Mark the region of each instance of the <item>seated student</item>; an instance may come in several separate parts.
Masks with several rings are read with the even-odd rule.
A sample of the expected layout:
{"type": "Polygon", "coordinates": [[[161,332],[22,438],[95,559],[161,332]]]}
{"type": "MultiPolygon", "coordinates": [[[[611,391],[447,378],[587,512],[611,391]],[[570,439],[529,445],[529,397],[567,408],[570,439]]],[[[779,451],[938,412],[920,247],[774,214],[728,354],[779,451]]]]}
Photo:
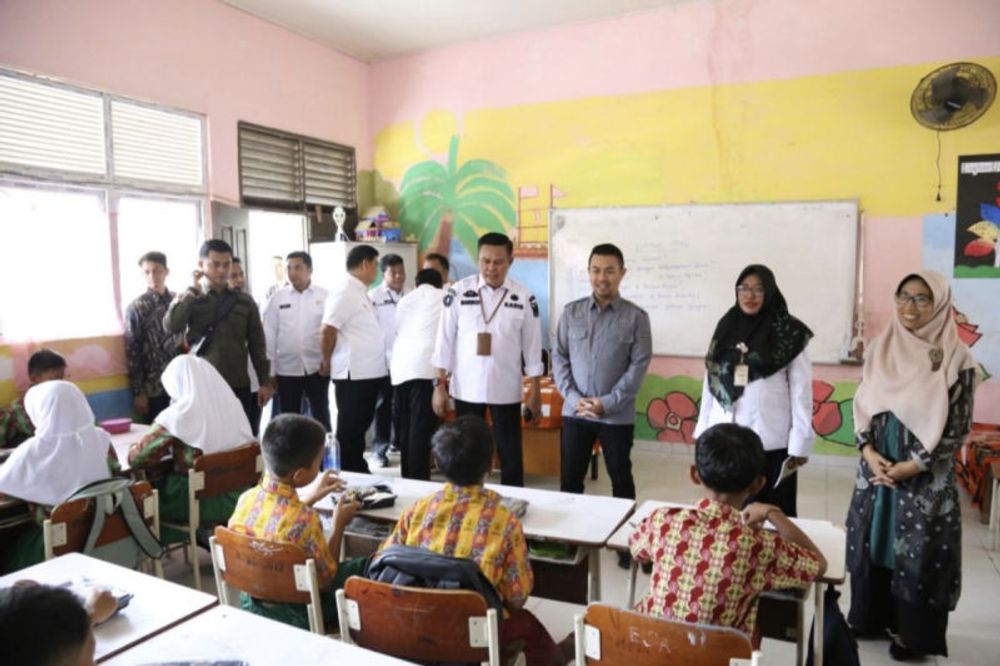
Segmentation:
{"type": "Polygon", "coordinates": [[[565,663],[552,638],[533,614],[522,608],[530,594],[533,584],[533,575],[528,558],[527,547],[520,520],[501,504],[501,495],[483,487],[485,477],[491,466],[493,453],[492,435],[484,420],[477,416],[467,415],[441,426],[432,438],[433,453],[439,470],[445,475],[447,482],[443,488],[407,508],[382,548],[397,544],[422,547],[447,556],[473,559],[497,590],[509,614],[502,623],[501,642],[509,653],[512,646],[523,650],[528,666],[565,663]]]}
{"type": "MultiPolygon", "coordinates": [[[[151,470],[150,479],[158,487],[161,519],[166,522],[187,522],[189,515],[187,473],[198,457],[242,447],[256,440],[241,404],[217,370],[208,361],[190,354],[174,357],[164,370],[161,379],[165,390],[172,400],[171,404],[157,415],[152,426],[143,437],[129,448],[128,459],[132,468],[151,470]],[[172,456],[171,472],[157,478],[156,469],[167,455],[172,456]]],[[[228,520],[242,491],[235,491],[201,501],[200,514],[202,525],[223,524],[228,520]]],[[[160,532],[163,543],[171,543],[187,538],[185,533],[165,528],[160,532]]]]}
{"type": "MultiPolygon", "coordinates": [[[[345,484],[332,470],[325,471],[315,490],[307,499],[301,501],[296,489],[311,484],[319,474],[326,434],[324,427],[315,419],[295,414],[283,414],[270,421],[263,435],[262,448],[266,471],[259,485],[243,493],[228,524],[230,529],[249,536],[270,541],[291,543],[301,546],[309,557],[315,559],[321,593],[324,619],[328,625],[336,620],[335,590],[341,587],[348,576],[361,574],[367,557],[338,563],[343,532],[360,507],[360,502],[349,500],[346,492],[338,502],[333,521],[333,531],[329,538],[325,538],[319,514],[312,506],[332,492],[342,490],[345,484]]],[[[294,626],[309,629],[308,619],[304,605],[263,602],[241,592],[241,608],[294,626]]]]}
{"type": "Polygon", "coordinates": [[[95,640],[91,627],[94,616],[75,594],[64,588],[29,583],[12,585],[0,590],[0,641],[5,666],[94,666],[95,640]]]}
{"type": "Polygon", "coordinates": [[[25,396],[25,409],[36,429],[35,435],[20,445],[0,467],[0,493],[40,506],[35,512],[36,521],[6,531],[0,542],[0,575],[43,561],[43,540],[41,524],[49,512],[44,508],[59,504],[90,483],[111,477],[119,471],[119,464],[108,433],[94,426],[94,415],[81,390],[72,383],[60,380],[51,380],[30,388],[25,396]]]}
{"type": "Polygon", "coordinates": [[[659,508],[642,521],[630,538],[631,554],[639,562],[653,561],[651,590],[639,603],[635,610],[673,620],[734,627],[750,635],[758,646],[760,637],[755,634],[758,595],[767,590],[785,588],[805,588],[826,569],[825,559],[810,539],[775,506],[754,502],[741,509],[747,498],[762,490],[765,456],[761,439],[750,429],[734,424],[718,424],[705,431],[696,441],[695,464],[691,468],[692,482],[705,488],[705,497],[693,508],[659,508]],[[776,532],[761,527],[767,519],[775,526],[776,532]]]}
{"type": "MultiPolygon", "coordinates": [[[[7,409],[0,409],[0,448],[16,446],[30,437],[34,432],[33,425],[24,408],[24,397],[22,396],[11,403],[7,409]]],[[[60,380],[64,379],[66,368],[66,360],[56,352],[46,349],[41,349],[32,354],[28,362],[29,388],[43,382],[56,379],[60,380]]]]}

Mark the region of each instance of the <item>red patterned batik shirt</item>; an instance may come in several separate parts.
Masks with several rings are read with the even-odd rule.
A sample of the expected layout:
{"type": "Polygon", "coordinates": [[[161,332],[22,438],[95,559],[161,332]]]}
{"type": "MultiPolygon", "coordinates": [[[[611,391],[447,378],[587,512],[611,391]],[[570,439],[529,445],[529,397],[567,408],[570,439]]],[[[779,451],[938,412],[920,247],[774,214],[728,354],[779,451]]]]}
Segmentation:
{"type": "Polygon", "coordinates": [[[818,558],[810,551],[786,541],[773,531],[746,525],[738,509],[710,499],[704,499],[693,508],[660,508],[643,520],[630,538],[630,549],[635,560],[653,563],[650,591],[635,608],[640,612],[679,621],[734,627],[753,636],[755,630],[758,595],[772,589],[805,588],[816,578],[819,568],[818,558]]]}

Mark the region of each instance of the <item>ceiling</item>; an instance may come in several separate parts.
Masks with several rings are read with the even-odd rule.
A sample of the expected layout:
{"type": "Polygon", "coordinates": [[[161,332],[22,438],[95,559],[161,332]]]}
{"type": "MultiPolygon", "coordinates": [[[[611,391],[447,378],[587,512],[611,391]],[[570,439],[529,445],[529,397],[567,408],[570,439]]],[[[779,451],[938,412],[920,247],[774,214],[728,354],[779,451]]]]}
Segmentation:
{"type": "Polygon", "coordinates": [[[436,47],[493,36],[541,29],[562,24],[583,22],[643,11],[691,0],[222,0],[228,4],[368,63],[436,47]]]}

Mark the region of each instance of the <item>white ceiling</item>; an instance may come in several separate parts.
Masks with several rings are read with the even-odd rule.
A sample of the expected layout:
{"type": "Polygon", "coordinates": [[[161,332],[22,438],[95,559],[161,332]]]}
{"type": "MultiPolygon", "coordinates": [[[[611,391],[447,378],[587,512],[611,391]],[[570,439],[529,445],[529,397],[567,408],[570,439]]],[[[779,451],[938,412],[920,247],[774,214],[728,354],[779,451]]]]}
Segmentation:
{"type": "Polygon", "coordinates": [[[504,34],[535,30],[558,25],[618,16],[691,0],[222,0],[228,4],[364,61],[378,61],[430,48],[504,34]]]}

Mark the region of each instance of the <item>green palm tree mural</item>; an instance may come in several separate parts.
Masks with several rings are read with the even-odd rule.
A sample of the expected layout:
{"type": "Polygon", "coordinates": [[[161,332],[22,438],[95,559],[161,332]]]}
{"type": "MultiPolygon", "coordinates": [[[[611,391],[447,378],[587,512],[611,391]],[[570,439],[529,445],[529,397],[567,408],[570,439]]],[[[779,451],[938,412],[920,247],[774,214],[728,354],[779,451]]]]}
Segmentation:
{"type": "Polygon", "coordinates": [[[419,239],[420,252],[435,252],[448,255],[453,232],[473,261],[477,255],[477,240],[483,234],[489,232],[507,233],[515,225],[516,217],[513,190],[507,182],[505,169],[490,161],[479,159],[468,161],[459,166],[457,158],[459,138],[456,134],[450,141],[447,165],[431,160],[412,165],[406,172],[401,183],[400,204],[400,219],[404,234],[415,234],[419,239]]]}

